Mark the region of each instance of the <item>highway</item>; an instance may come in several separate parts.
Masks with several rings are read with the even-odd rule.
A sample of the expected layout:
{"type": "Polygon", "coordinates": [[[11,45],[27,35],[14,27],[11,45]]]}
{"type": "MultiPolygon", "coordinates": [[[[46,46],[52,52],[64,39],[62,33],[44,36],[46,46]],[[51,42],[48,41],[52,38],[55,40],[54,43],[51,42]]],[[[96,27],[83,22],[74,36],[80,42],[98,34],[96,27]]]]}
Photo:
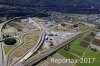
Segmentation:
{"type": "Polygon", "coordinates": [[[22,63],[23,64],[17,65],[20,66],[32,66],[30,65],[34,64],[44,58],[48,56],[62,47],[69,43],[77,37],[80,33],[77,33],[77,34],[73,36],[68,38],[69,39],[64,42],[56,46],[51,49],[50,49],[46,52],[39,54],[38,54],[27,60],[22,63]]]}
{"type": "MultiPolygon", "coordinates": [[[[26,52],[28,53],[23,56],[18,60],[10,65],[11,66],[26,66],[30,64],[31,65],[37,62],[51,54],[56,51],[60,48],[64,46],[74,40],[77,36],[81,34],[81,32],[80,32],[73,36],[69,38],[67,38],[69,39],[64,42],[54,47],[47,52],[46,53],[38,54],[35,56],[29,59],[28,58],[34,53],[38,50],[43,43],[45,36],[45,31],[43,27],[41,26],[35,21],[31,18],[28,18],[29,22],[33,22],[34,25],[38,27],[41,33],[39,37],[39,39],[36,45],[30,50],[28,51],[30,52],[26,52]]],[[[88,30],[84,32],[90,31],[88,30]]],[[[3,55],[1,51],[2,57],[3,55]]],[[[0,62],[3,63],[3,62],[4,61],[0,62]]],[[[2,45],[1,48],[2,50],[2,45]]],[[[4,57],[0,58],[1,59],[4,57]]],[[[0,66],[1,66],[1,65],[0,64],[0,66]]],[[[2,66],[3,66],[3,65],[2,64],[2,66]]]]}
{"type": "Polygon", "coordinates": [[[55,45],[52,49],[46,50],[48,51],[40,54],[38,54],[30,58],[23,62],[18,65],[19,66],[30,66],[41,60],[46,57],[50,55],[54,52],[55,52],[59,49],[66,45],[72,41],[78,37],[76,36],[80,36],[79,35],[87,33],[87,32],[92,30],[94,27],[92,28],[82,32],[78,32],[78,33],[68,38],[69,39],[65,41],[60,44],[59,43],[56,47],[55,45]]]}
{"type": "Polygon", "coordinates": [[[38,50],[43,43],[45,36],[45,32],[42,26],[41,26],[31,18],[28,18],[29,22],[33,22],[34,25],[38,27],[40,31],[40,35],[37,43],[31,50],[28,50],[30,51],[18,60],[10,65],[11,66],[18,66],[19,64],[27,59],[34,53],[38,50]]]}
{"type": "MultiPolygon", "coordinates": [[[[6,66],[7,64],[6,65],[4,60],[4,51],[3,51],[3,45],[2,45],[2,41],[6,39],[2,39],[1,34],[2,34],[2,28],[4,25],[11,21],[15,19],[21,18],[21,17],[16,17],[16,18],[11,19],[0,24],[0,42],[1,44],[0,44],[0,66],[6,66]]],[[[43,31],[43,32],[40,37],[39,40],[41,40],[41,42],[40,41],[38,41],[38,44],[35,46],[36,48],[33,49],[33,50],[30,51],[33,52],[30,55],[32,55],[34,52],[37,51],[37,50],[40,46],[43,40],[40,39],[44,39],[44,37],[41,37],[41,36],[45,36],[45,32],[43,31]],[[38,44],[40,44],[38,45],[38,44]],[[40,42],[40,43],[39,42],[40,42]]],[[[29,21],[31,21],[34,22],[34,24],[41,30],[42,30],[41,27],[39,27],[37,23],[35,23],[35,21],[33,21],[31,18],[29,18],[29,21]]],[[[29,54],[28,55],[29,56],[29,54]]],[[[27,57],[27,58],[29,58],[27,57]]],[[[10,37],[9,37],[10,38],[10,37]]],[[[30,52],[29,52],[30,53],[30,52]]],[[[25,59],[24,60],[25,60],[25,59]]]]}
{"type": "Polygon", "coordinates": [[[38,25],[35,21],[30,18],[29,17],[29,22],[33,22],[35,26],[36,25],[40,30],[40,35],[39,39],[37,43],[31,51],[30,49],[30,52],[22,59],[19,61],[21,62],[29,58],[32,54],[36,52],[42,44],[44,40],[45,36],[45,31],[41,29],[43,29],[43,28],[39,26],[41,25],[38,25]]]}

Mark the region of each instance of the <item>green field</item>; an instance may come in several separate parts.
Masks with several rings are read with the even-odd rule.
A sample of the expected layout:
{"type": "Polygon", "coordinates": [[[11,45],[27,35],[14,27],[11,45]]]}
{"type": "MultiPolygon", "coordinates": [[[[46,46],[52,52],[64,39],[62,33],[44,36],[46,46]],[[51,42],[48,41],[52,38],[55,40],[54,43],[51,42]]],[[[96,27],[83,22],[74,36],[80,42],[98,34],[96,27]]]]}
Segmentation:
{"type": "Polygon", "coordinates": [[[85,58],[95,58],[96,60],[92,63],[78,63],[79,66],[99,66],[100,64],[100,51],[95,52],[90,49],[89,48],[85,55],[85,58]]]}
{"type": "Polygon", "coordinates": [[[12,27],[17,28],[15,29],[19,30],[23,27],[21,26],[20,26],[17,24],[13,22],[12,22],[7,25],[10,25],[12,27]]]}
{"type": "Polygon", "coordinates": [[[12,45],[4,45],[5,54],[6,54],[15,46],[12,45]]]}
{"type": "Polygon", "coordinates": [[[16,22],[9,22],[5,27],[5,28],[9,27],[13,27],[17,29],[17,30],[21,30],[23,28],[27,25],[25,22],[18,22],[14,21],[16,22]]]}
{"type": "MultiPolygon", "coordinates": [[[[86,48],[82,47],[79,45],[82,40],[83,38],[84,40],[84,36],[80,35],[77,39],[72,42],[71,45],[72,45],[70,50],[68,51],[67,51],[63,49],[59,50],[58,53],[59,53],[65,57],[66,57],[66,52],[68,54],[72,53],[80,57],[81,57],[86,48]],[[80,40],[79,41],[79,39],[80,39],[80,40]]],[[[70,54],[69,56],[71,56],[70,54]]],[[[74,55],[74,57],[75,57],[75,56],[74,55]]]]}
{"type": "MultiPolygon", "coordinates": [[[[62,48],[62,49],[60,49],[58,52],[59,54],[63,55],[65,58],[71,58],[71,59],[73,58],[74,60],[76,58],[80,59],[83,55],[84,52],[86,51],[85,56],[84,56],[85,58],[94,58],[96,59],[94,63],[79,63],[79,62],[73,66],[99,66],[100,65],[100,51],[98,51],[96,52],[90,49],[89,47],[88,49],[79,45],[81,42],[86,37],[81,35],[75,40],[71,43],[71,49],[69,51],[67,51],[62,48]],[[86,49],[87,49],[87,52],[86,49]],[[79,56],[79,57],[76,56],[79,56]],[[73,53],[71,54],[71,53],[73,53]],[[81,57],[79,58],[79,57],[81,57]]],[[[91,36],[91,34],[87,35],[87,37],[91,38],[90,37],[93,38],[93,36],[91,36]]]]}
{"type": "Polygon", "coordinates": [[[89,26],[81,23],[79,23],[80,32],[81,31],[85,31],[83,30],[89,29],[89,26]]]}
{"type": "Polygon", "coordinates": [[[75,56],[70,53],[70,52],[63,49],[59,50],[58,53],[62,55],[66,58],[74,59],[79,58],[75,56]]]}
{"type": "Polygon", "coordinates": [[[64,26],[60,25],[62,26],[59,26],[56,28],[55,29],[63,31],[67,31],[73,28],[71,27],[73,26],[66,24],[64,26]]]}

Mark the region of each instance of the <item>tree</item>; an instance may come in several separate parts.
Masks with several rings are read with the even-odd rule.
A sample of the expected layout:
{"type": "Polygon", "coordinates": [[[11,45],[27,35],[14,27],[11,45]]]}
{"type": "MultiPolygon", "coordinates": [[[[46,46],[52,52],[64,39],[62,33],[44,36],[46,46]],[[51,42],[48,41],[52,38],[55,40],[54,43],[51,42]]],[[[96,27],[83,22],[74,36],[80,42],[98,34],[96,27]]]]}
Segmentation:
{"type": "Polygon", "coordinates": [[[16,40],[15,38],[8,38],[4,40],[4,43],[8,45],[15,45],[17,41],[16,40]]]}
{"type": "Polygon", "coordinates": [[[4,34],[3,33],[3,38],[7,38],[11,36],[4,34]]]}
{"type": "Polygon", "coordinates": [[[98,26],[98,29],[100,29],[100,26],[98,26]]]}

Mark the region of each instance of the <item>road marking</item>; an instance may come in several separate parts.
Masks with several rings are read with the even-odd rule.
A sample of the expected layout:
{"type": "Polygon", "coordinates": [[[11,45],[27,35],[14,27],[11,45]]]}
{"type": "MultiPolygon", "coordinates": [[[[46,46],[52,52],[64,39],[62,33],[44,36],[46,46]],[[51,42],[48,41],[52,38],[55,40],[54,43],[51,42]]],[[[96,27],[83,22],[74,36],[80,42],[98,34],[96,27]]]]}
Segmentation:
{"type": "Polygon", "coordinates": [[[19,61],[21,62],[25,60],[31,56],[32,54],[32,52],[29,52],[24,58],[19,61]]]}

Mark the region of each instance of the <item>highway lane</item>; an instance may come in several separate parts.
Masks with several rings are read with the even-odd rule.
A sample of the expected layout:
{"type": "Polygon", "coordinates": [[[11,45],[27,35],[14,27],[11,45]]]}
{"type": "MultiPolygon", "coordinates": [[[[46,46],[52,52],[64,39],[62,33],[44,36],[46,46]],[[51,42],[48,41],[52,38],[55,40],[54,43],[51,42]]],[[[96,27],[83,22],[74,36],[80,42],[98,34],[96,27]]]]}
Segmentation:
{"type": "Polygon", "coordinates": [[[29,22],[33,22],[35,26],[36,25],[40,30],[40,35],[39,39],[37,43],[31,51],[30,49],[30,52],[22,59],[19,61],[21,62],[25,60],[30,57],[33,53],[35,53],[42,44],[45,37],[45,31],[40,29],[42,29],[42,27],[35,22],[35,21],[30,18],[29,17],[29,22]]]}

